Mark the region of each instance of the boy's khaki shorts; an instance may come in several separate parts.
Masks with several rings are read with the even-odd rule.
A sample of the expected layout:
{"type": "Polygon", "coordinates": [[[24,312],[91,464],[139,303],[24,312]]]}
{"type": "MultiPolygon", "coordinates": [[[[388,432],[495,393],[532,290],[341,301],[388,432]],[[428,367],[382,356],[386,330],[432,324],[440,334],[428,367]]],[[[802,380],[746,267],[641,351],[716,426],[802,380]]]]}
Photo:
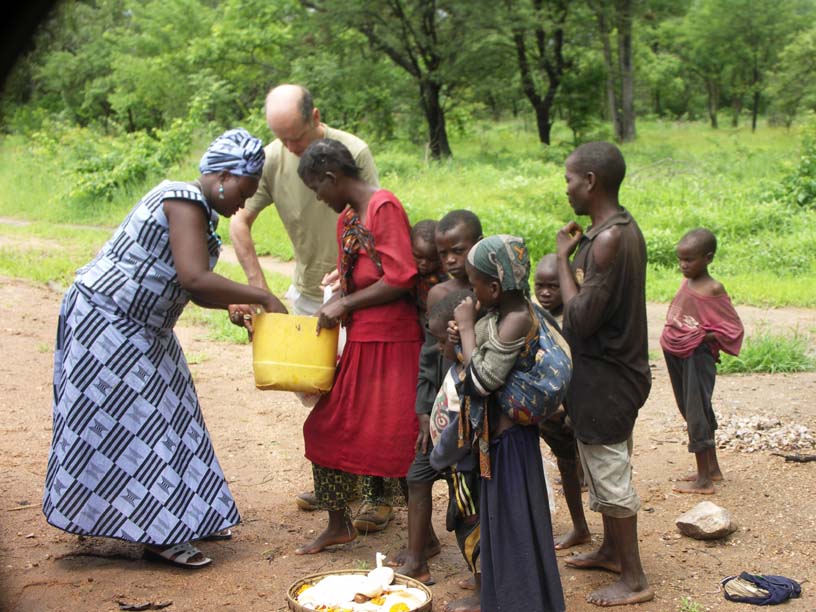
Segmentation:
{"type": "Polygon", "coordinates": [[[628,518],[636,515],[640,507],[640,500],[633,486],[631,457],[633,445],[632,436],[627,441],[608,445],[590,445],[577,440],[579,455],[583,468],[589,492],[589,501],[590,509],[613,518],[628,518]]]}

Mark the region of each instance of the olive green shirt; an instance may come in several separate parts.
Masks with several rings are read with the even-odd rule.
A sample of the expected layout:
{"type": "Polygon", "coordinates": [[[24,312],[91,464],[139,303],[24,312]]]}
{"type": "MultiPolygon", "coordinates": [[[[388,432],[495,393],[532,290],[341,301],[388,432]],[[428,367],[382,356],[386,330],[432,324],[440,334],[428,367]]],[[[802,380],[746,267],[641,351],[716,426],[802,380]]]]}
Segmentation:
{"type": "MultiPolygon", "coordinates": [[[[273,203],[292,243],[296,265],[292,283],[300,293],[314,300],[322,301],[323,295],[320,285],[323,276],[337,266],[337,240],[336,227],[338,215],[325,204],[317,200],[315,193],[305,186],[296,171],[301,158],[287,150],[278,138],[265,147],[266,159],[258,189],[254,196],[246,202],[245,209],[257,213],[273,203]]],[[[367,144],[357,136],[325,126],[325,138],[338,140],[348,148],[361,171],[361,178],[373,186],[379,186],[376,166],[367,144]]]]}

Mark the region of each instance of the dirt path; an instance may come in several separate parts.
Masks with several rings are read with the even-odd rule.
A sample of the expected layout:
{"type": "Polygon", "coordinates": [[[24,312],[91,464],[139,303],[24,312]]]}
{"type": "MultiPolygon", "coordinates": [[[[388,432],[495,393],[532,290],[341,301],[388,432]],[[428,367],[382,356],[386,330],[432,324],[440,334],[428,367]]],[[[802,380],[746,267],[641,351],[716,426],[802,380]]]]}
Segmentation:
{"type": "MultiPolygon", "coordinates": [[[[0,332],[2,336],[0,373],[0,610],[106,611],[119,609],[116,602],[174,601],[169,610],[284,610],[286,586],[304,575],[373,563],[375,550],[394,554],[407,540],[405,508],[398,510],[396,521],[385,532],[366,537],[328,553],[302,558],[291,552],[323,526],[324,516],[297,511],[291,497],[311,485],[310,467],[302,456],[301,425],[308,411],[289,393],[258,392],[252,384],[249,347],[212,343],[202,329],[184,328],[178,330],[192,368],[213,442],[244,519],[231,542],[201,544],[215,562],[207,569],[190,572],[142,560],[139,547],[79,539],[47,526],[39,507],[51,430],[51,354],[60,295],[38,285],[0,278],[0,332]]],[[[816,463],[794,464],[766,453],[720,452],[726,479],[713,500],[732,511],[741,528],[724,542],[704,543],[679,536],[673,519],[701,500],[671,493],[671,479],[689,470],[694,462],[685,449],[685,432],[676,410],[662,362],[654,362],[654,388],[635,429],[636,485],[643,501],[639,533],[644,566],[657,593],[656,601],[637,607],[638,611],[677,611],[684,596],[712,610],[747,610],[751,608],[726,602],[716,590],[720,578],[743,571],[780,574],[803,580],[812,579],[816,558],[816,463]]],[[[719,378],[715,398],[719,415],[772,415],[816,429],[816,373],[793,375],[728,376],[719,378]]],[[[435,611],[447,600],[463,596],[456,583],[467,575],[452,535],[444,531],[445,487],[440,483],[434,488],[436,529],[443,539],[443,552],[433,560],[435,611]]],[[[816,311],[789,309],[771,310],[740,308],[749,330],[765,321],[774,329],[798,328],[812,335],[816,329],[816,311]]],[[[569,569],[559,563],[569,611],[595,610],[583,600],[588,591],[611,581],[610,574],[569,569]]],[[[806,582],[803,598],[785,606],[785,610],[816,610],[816,598],[806,582]]],[[[665,311],[665,304],[649,306],[651,339],[656,340],[665,311]]],[[[563,532],[570,522],[561,495],[556,496],[555,532],[563,532]]],[[[599,515],[589,513],[590,525],[595,535],[601,532],[599,515]]]]}

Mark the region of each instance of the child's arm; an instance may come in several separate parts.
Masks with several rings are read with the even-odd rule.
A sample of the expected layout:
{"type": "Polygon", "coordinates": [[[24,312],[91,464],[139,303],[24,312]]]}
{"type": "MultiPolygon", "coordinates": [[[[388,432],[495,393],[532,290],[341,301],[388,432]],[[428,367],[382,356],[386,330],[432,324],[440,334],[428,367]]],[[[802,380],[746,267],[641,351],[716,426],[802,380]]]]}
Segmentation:
{"type": "Polygon", "coordinates": [[[466,367],[464,383],[464,390],[467,395],[486,397],[504,385],[506,380],[526,342],[526,338],[522,336],[511,342],[505,342],[501,339],[499,331],[496,327],[495,318],[480,321],[479,325],[485,325],[485,331],[480,330],[480,344],[474,348],[470,355],[470,360],[466,367]],[[486,335],[485,340],[481,338],[482,332],[486,335]]]}
{"type": "Polygon", "coordinates": [[[701,326],[705,332],[705,341],[715,347],[735,356],[739,354],[744,336],[744,326],[724,288],[717,300],[705,300],[705,310],[700,310],[702,321],[701,326]]]}
{"type": "Polygon", "coordinates": [[[438,350],[436,340],[426,332],[426,338],[420,351],[415,410],[419,423],[419,433],[417,438],[415,450],[427,454],[430,437],[430,416],[438,390],[437,383],[439,376],[438,371],[440,367],[438,350]]]}
{"type": "Polygon", "coordinates": [[[502,343],[511,344],[522,338],[525,338],[532,324],[532,320],[529,311],[526,309],[522,311],[516,311],[508,313],[502,318],[498,325],[498,335],[502,343]]]}
{"type": "Polygon", "coordinates": [[[477,312],[477,305],[471,297],[467,297],[463,302],[458,305],[454,311],[454,315],[460,342],[462,347],[464,362],[465,367],[469,364],[473,353],[476,347],[475,328],[475,324],[477,312]]]}

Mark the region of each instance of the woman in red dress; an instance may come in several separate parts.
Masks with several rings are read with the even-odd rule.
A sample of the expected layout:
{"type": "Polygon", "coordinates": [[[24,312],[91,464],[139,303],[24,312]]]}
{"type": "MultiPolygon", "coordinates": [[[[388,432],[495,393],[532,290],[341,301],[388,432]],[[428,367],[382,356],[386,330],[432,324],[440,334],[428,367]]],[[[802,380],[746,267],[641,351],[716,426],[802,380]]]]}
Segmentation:
{"type": "Polygon", "coordinates": [[[337,227],[341,291],[318,312],[318,330],[343,324],[348,334],[332,390],[319,400],[304,424],[305,456],[312,462],[316,496],[321,509],[329,511],[329,526],[313,541],[295,551],[299,554],[316,553],[331,545],[349,542],[358,536],[349,513],[348,502],[354,495],[356,475],[404,478],[414,458],[418,424],[414,410],[419,353],[423,338],[413,294],[418,274],[412,255],[409,220],[399,200],[389,191],[376,188],[363,181],[353,158],[342,142],[326,139],[314,141],[301,156],[298,171],[301,178],[331,209],[340,214],[337,227]]]}

